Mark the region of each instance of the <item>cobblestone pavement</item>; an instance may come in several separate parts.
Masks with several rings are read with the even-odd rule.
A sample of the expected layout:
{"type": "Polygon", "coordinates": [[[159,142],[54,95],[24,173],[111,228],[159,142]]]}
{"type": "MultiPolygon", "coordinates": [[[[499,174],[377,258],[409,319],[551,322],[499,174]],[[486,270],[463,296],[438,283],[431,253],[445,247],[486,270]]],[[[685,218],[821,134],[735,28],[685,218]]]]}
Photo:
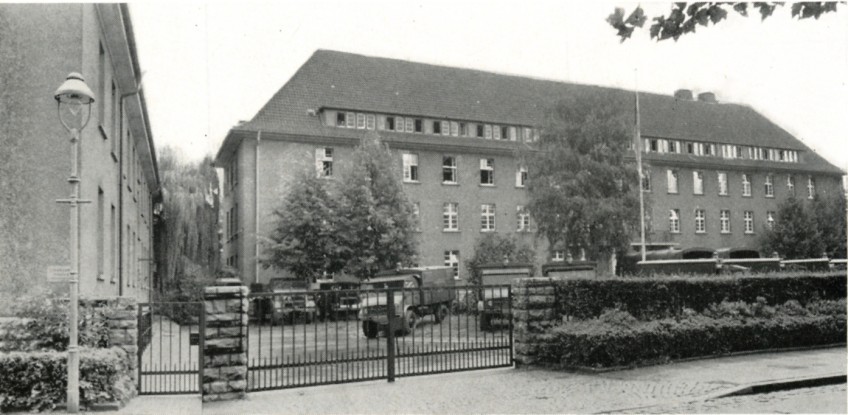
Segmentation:
{"type": "Polygon", "coordinates": [[[650,413],[826,413],[843,414],[848,413],[848,404],[846,404],[846,384],[807,388],[761,394],[738,396],[674,405],[664,405],[640,409],[639,412],[650,413]]]}

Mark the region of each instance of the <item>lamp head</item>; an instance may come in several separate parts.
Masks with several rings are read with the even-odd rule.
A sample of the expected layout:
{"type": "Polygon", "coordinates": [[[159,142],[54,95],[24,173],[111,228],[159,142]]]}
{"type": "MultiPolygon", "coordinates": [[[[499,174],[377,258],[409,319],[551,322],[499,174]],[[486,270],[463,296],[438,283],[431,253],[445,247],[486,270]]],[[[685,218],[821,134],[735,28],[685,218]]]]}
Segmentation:
{"type": "Polygon", "coordinates": [[[65,81],[55,92],[54,97],[59,103],[63,103],[81,105],[89,105],[95,101],[93,93],[86,83],[82,75],[76,72],[72,72],[67,77],[65,81]]]}

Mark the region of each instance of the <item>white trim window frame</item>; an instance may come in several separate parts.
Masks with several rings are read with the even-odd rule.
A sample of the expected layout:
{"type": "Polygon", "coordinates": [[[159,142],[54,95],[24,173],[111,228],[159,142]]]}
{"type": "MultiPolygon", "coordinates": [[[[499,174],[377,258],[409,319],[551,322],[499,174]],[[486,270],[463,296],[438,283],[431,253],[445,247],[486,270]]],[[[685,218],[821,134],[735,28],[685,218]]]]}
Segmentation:
{"type": "Polygon", "coordinates": [[[492,232],[496,231],[496,208],[495,204],[481,204],[481,232],[492,232]]]}
{"type": "Polygon", "coordinates": [[[403,171],[403,181],[407,183],[419,183],[418,160],[418,153],[402,153],[403,171]]]}
{"type": "Polygon", "coordinates": [[[526,186],[527,174],[528,174],[527,169],[525,166],[519,166],[519,167],[516,172],[516,182],[515,186],[518,188],[523,188],[526,186]]]}
{"type": "Polygon", "coordinates": [[[770,230],[774,230],[775,222],[775,217],[776,215],[774,211],[767,211],[766,214],[766,222],[769,229],[770,230]]]}
{"type": "Polygon", "coordinates": [[[457,156],[443,156],[442,171],[442,183],[445,184],[454,185],[458,184],[458,177],[457,156]]]}
{"type": "Polygon", "coordinates": [[[764,183],[765,197],[769,198],[773,198],[774,196],[773,175],[767,173],[764,183]]]}
{"type": "Polygon", "coordinates": [[[667,193],[672,194],[678,194],[679,190],[678,181],[678,174],[676,170],[669,169],[667,172],[667,193]]]}
{"type": "Polygon", "coordinates": [[[333,159],[334,152],[332,147],[321,147],[315,149],[315,157],[316,173],[318,177],[332,177],[333,173],[333,165],[334,157],[333,159]]]}
{"type": "Polygon", "coordinates": [[[744,234],[754,234],[754,215],[753,211],[744,211],[744,234]]]}
{"type": "Polygon", "coordinates": [[[490,158],[480,158],[480,186],[494,186],[494,159],[490,158]]]}
{"type": "Polygon", "coordinates": [[[455,232],[459,231],[458,220],[458,203],[454,202],[448,202],[443,204],[443,231],[448,232],[455,232]]]}
{"type": "Polygon", "coordinates": [[[703,174],[701,171],[693,171],[693,194],[698,195],[704,195],[703,174]]]}
{"type": "Polygon", "coordinates": [[[459,250],[445,250],[444,253],[444,266],[453,268],[454,272],[454,279],[459,279],[459,250]]]}
{"type": "Polygon", "coordinates": [[[812,176],[808,176],[807,187],[807,198],[810,199],[814,199],[816,191],[815,186],[815,180],[812,176]]]}
{"type": "Polygon", "coordinates": [[[695,218],[695,233],[702,234],[706,233],[706,217],[704,209],[695,209],[694,214],[695,218]]]}
{"type": "Polygon", "coordinates": [[[725,234],[731,234],[731,217],[730,210],[720,210],[720,233],[725,234]]]}
{"type": "Polygon", "coordinates": [[[742,196],[745,197],[751,197],[752,195],[751,188],[752,190],[752,185],[749,174],[743,172],[741,181],[742,183],[742,196]]]}
{"type": "Polygon", "coordinates": [[[516,227],[517,232],[530,232],[530,215],[524,206],[518,204],[517,209],[517,229],[516,227]]]}
{"type": "Polygon", "coordinates": [[[728,196],[728,191],[727,172],[717,172],[718,191],[718,195],[723,196],[728,196]]]}

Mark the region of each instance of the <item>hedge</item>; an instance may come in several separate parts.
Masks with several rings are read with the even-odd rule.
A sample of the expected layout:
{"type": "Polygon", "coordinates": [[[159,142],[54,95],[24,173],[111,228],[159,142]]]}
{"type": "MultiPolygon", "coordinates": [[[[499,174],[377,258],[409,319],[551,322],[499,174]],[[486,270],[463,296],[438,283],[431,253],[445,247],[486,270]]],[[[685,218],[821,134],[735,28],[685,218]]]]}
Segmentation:
{"type": "MultiPolygon", "coordinates": [[[[20,352],[0,353],[0,411],[19,410],[39,410],[52,409],[58,404],[66,401],[67,370],[66,365],[67,353],[52,351],[20,352]]],[[[129,373],[128,355],[120,348],[98,349],[80,348],[80,404],[84,407],[92,404],[106,402],[125,402],[130,399],[134,389],[129,373]]]]}
{"type": "Polygon", "coordinates": [[[630,321],[624,322],[593,320],[569,322],[555,328],[541,339],[537,355],[540,362],[568,367],[593,367],[598,368],[628,366],[656,363],[695,357],[709,356],[736,352],[844,343],[846,338],[845,301],[838,301],[804,309],[795,302],[790,302],[774,315],[751,317],[739,314],[722,313],[722,307],[713,307],[711,313],[719,318],[698,314],[690,315],[678,320],[666,319],[643,322],[630,321]],[[818,315],[810,314],[817,311],[825,312],[818,315]]]}
{"type": "Polygon", "coordinates": [[[728,276],[584,279],[576,279],[555,281],[558,309],[560,315],[578,319],[597,318],[605,309],[614,308],[625,310],[643,321],[679,315],[685,307],[699,312],[712,304],[729,301],[755,302],[757,297],[763,297],[769,304],[781,304],[790,300],[798,300],[803,306],[812,301],[846,298],[846,273],[757,275],[734,277],[728,276]]]}

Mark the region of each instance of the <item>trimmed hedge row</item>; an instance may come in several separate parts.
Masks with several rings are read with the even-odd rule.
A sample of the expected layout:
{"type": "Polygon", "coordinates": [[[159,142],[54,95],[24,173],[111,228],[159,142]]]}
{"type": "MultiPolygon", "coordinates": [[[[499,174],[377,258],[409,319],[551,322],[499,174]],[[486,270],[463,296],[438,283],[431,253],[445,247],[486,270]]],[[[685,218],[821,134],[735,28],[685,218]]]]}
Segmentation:
{"type": "Polygon", "coordinates": [[[816,300],[832,300],[846,297],[846,273],[757,275],[736,277],[722,276],[698,277],[661,277],[645,279],[617,278],[599,280],[591,279],[578,279],[555,281],[558,307],[557,311],[560,315],[578,319],[594,318],[602,314],[605,309],[616,308],[626,311],[641,320],[648,320],[680,315],[685,307],[701,312],[711,304],[729,301],[755,302],[757,297],[763,297],[769,304],[780,304],[795,299],[803,305],[816,300]]]}
{"type": "MultiPolygon", "coordinates": [[[[66,365],[67,356],[66,352],[45,351],[41,352],[20,352],[0,353],[0,411],[19,410],[39,410],[52,409],[58,404],[66,401],[67,370],[66,365]]],[[[80,404],[84,407],[92,404],[106,402],[125,402],[132,397],[134,389],[129,373],[128,355],[120,348],[98,349],[80,348],[80,404]]]]}
{"type": "Polygon", "coordinates": [[[716,355],[734,352],[843,343],[846,337],[846,316],[842,315],[777,315],[770,318],[752,318],[748,319],[728,318],[713,319],[702,315],[691,316],[679,321],[669,319],[639,322],[629,326],[598,321],[582,321],[567,323],[552,330],[539,345],[538,356],[541,362],[569,367],[590,367],[601,368],[650,364],[695,357],[716,355]]]}

